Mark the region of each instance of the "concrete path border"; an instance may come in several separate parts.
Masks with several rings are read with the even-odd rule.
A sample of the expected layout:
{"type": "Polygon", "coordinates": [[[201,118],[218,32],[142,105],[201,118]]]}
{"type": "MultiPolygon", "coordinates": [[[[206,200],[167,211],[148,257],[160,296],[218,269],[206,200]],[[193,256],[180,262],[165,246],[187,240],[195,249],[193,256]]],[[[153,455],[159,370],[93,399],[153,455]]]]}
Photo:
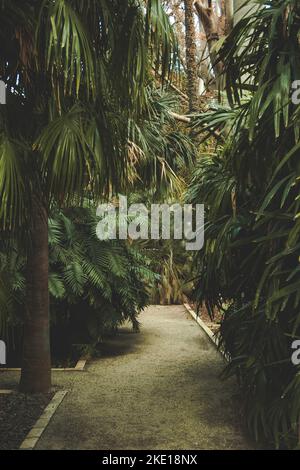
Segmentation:
{"type": "Polygon", "coordinates": [[[220,343],[218,339],[211,329],[206,325],[188,303],[184,303],[183,305],[188,312],[206,334],[210,340],[214,345],[225,360],[227,360],[227,358],[225,352],[220,347],[220,343]]]}
{"type": "Polygon", "coordinates": [[[33,450],[37,444],[43,433],[47,427],[56,411],[68,392],[69,391],[63,390],[65,391],[60,391],[56,392],[50,403],[47,406],[42,414],[24,440],[21,445],[19,449],[22,450],[33,450]]]}
{"type": "MultiPolygon", "coordinates": [[[[51,370],[54,372],[81,372],[85,371],[85,367],[87,362],[87,359],[82,358],[80,359],[79,359],[75,367],[73,368],[52,368],[51,370]]],[[[3,372],[20,372],[21,370],[21,368],[0,368],[0,373],[3,372]]]]}

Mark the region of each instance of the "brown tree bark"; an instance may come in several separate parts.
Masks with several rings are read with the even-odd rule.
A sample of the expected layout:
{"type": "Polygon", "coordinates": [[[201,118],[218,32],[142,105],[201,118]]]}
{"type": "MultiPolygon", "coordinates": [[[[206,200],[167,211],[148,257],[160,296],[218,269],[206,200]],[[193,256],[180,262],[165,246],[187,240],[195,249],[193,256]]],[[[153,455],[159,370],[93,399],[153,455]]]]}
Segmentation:
{"type": "Polygon", "coordinates": [[[23,354],[23,359],[20,386],[20,390],[25,393],[46,393],[50,391],[51,387],[51,372],[49,310],[48,274],[49,266],[48,241],[48,216],[47,212],[40,199],[37,195],[33,200],[32,205],[32,223],[31,242],[28,254],[27,267],[27,273],[26,312],[24,325],[23,354]]]}
{"type": "Polygon", "coordinates": [[[184,0],[185,12],[185,26],[186,30],[185,32],[186,54],[187,82],[187,86],[189,101],[189,108],[190,112],[195,112],[198,108],[198,93],[199,89],[198,80],[199,82],[197,71],[197,57],[196,38],[196,34],[194,16],[194,0],[184,0]]]}
{"type": "Polygon", "coordinates": [[[214,49],[214,46],[219,39],[219,20],[212,7],[211,2],[207,2],[209,6],[205,6],[201,0],[196,0],[194,3],[197,12],[201,23],[205,32],[206,37],[211,60],[217,82],[222,73],[223,67],[221,63],[217,61],[217,55],[214,49]]]}

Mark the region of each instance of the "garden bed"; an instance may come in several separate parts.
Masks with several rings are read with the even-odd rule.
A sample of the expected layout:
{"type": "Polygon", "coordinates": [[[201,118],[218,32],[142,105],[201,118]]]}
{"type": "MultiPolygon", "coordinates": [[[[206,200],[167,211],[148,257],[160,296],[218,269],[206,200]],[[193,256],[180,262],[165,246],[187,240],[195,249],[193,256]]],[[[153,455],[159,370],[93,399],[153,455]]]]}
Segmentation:
{"type": "Polygon", "coordinates": [[[221,312],[216,309],[215,310],[212,318],[209,314],[204,304],[200,307],[199,312],[197,312],[197,304],[193,303],[194,302],[189,302],[189,304],[193,310],[197,313],[198,313],[199,317],[214,334],[218,333],[223,316],[221,312]]]}
{"type": "Polygon", "coordinates": [[[33,426],[53,397],[54,393],[50,393],[46,395],[39,394],[37,395],[27,395],[15,392],[10,394],[0,395],[0,450],[17,450],[33,426]]]}

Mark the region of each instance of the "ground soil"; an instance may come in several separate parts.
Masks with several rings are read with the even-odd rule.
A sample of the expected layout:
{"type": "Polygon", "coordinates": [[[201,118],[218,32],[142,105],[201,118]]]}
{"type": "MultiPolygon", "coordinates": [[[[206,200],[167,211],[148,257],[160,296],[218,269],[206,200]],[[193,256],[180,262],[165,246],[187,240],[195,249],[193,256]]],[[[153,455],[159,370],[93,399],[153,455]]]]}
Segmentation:
{"type": "Polygon", "coordinates": [[[52,398],[52,394],[29,396],[15,392],[8,395],[0,395],[0,450],[11,450],[18,449],[28,433],[42,413],[52,398]]]}

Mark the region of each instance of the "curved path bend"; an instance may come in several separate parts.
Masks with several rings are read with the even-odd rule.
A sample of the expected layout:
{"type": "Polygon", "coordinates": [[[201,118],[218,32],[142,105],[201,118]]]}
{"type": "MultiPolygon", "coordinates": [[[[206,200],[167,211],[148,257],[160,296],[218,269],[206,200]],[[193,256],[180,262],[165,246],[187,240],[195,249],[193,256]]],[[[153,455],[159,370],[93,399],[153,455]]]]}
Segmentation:
{"type": "Polygon", "coordinates": [[[37,445],[37,449],[85,449],[108,450],[138,449],[149,450],[247,449],[249,446],[238,424],[237,405],[234,396],[237,391],[233,382],[224,382],[219,378],[224,365],[221,357],[199,326],[191,318],[183,306],[151,306],[140,316],[141,334],[133,334],[126,328],[120,332],[118,336],[104,345],[102,357],[89,363],[86,372],[78,373],[55,374],[54,381],[57,385],[69,388],[69,392],[37,445]]]}

